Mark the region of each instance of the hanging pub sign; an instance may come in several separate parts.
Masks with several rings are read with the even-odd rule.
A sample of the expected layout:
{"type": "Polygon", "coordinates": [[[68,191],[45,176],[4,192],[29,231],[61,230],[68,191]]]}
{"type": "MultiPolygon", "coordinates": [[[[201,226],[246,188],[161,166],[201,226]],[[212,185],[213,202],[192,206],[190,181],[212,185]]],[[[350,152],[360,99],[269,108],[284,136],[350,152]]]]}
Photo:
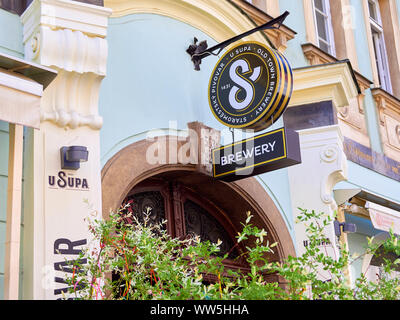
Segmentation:
{"type": "Polygon", "coordinates": [[[212,150],[213,162],[213,177],[219,179],[226,181],[233,181],[286,167],[301,163],[301,159],[298,132],[287,128],[281,128],[257,136],[217,148],[212,150]]]}
{"type": "Polygon", "coordinates": [[[293,77],[291,68],[287,60],[279,51],[269,48],[258,42],[243,42],[226,52],[218,61],[213,71],[209,82],[208,93],[210,107],[217,120],[228,127],[259,131],[268,127],[276,121],[284,112],[289,102],[293,87],[293,77]]]}

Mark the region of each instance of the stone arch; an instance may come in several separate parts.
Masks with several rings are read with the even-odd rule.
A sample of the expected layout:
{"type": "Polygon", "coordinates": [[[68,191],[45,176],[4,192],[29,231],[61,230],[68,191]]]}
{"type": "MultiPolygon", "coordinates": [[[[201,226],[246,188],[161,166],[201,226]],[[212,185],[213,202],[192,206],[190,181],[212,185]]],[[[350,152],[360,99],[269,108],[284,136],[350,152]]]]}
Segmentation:
{"type": "MultiPolygon", "coordinates": [[[[380,245],[384,243],[390,237],[389,233],[385,232],[381,232],[374,236],[371,242],[372,245],[380,245]]],[[[373,254],[365,254],[365,255],[362,261],[362,274],[364,274],[365,275],[370,265],[373,258],[373,254]]]]}
{"type": "MultiPolygon", "coordinates": [[[[111,210],[117,210],[130,191],[138,184],[149,178],[159,175],[175,174],[188,175],[200,185],[207,186],[202,195],[208,197],[213,201],[219,201],[217,197],[226,199],[222,204],[231,214],[230,218],[235,226],[240,230],[240,222],[244,222],[245,214],[244,210],[250,210],[254,217],[253,223],[267,230],[271,241],[279,243],[274,256],[281,261],[290,255],[296,256],[293,241],[283,218],[269,195],[256,179],[252,177],[229,183],[216,180],[199,171],[194,164],[169,163],[159,164],[150,164],[146,158],[146,152],[153,142],[148,140],[141,140],[130,145],[117,152],[105,165],[102,170],[102,202],[103,218],[107,219],[111,210]],[[221,193],[229,194],[232,204],[225,197],[220,197],[221,193]]],[[[179,141],[176,136],[164,136],[167,143],[177,143],[178,148],[183,145],[186,141],[179,141]]]]}

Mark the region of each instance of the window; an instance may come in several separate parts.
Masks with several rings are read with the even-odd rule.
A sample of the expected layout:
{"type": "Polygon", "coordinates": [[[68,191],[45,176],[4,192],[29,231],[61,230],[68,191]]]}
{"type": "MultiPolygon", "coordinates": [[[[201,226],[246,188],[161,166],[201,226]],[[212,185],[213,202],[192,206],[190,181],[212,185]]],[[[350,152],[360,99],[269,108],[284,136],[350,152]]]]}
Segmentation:
{"type": "Polygon", "coordinates": [[[371,30],[375,56],[375,62],[376,64],[381,88],[390,93],[392,93],[392,89],[388,65],[388,60],[386,52],[384,37],[380,12],[378,0],[368,0],[369,19],[371,30]]]}
{"type": "Polygon", "coordinates": [[[324,51],[332,55],[335,55],[335,49],[333,32],[331,18],[330,8],[329,4],[329,0],[313,0],[314,12],[314,17],[315,21],[316,31],[318,46],[324,51]]]}

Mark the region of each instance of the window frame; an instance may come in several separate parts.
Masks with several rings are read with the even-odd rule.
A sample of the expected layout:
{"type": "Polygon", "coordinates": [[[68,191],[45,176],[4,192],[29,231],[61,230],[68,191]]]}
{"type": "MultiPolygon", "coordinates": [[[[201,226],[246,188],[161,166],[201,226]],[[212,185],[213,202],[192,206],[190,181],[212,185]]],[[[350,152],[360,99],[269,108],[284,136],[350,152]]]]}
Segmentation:
{"type": "Polygon", "coordinates": [[[374,62],[376,65],[378,74],[379,84],[381,88],[391,94],[392,94],[393,90],[391,82],[391,78],[390,74],[388,56],[386,48],[380,10],[379,1],[375,0],[368,0],[368,16],[369,26],[371,30],[372,42],[375,57],[374,62]],[[371,12],[371,4],[374,8],[375,13],[377,19],[373,18],[371,12]]]}
{"type": "Polygon", "coordinates": [[[326,51],[320,47],[320,41],[321,41],[328,46],[328,51],[327,53],[333,56],[336,56],[336,52],[332,22],[332,18],[331,13],[329,0],[321,0],[323,7],[324,12],[315,6],[315,0],[312,0],[312,5],[314,24],[315,28],[316,44],[321,50],[326,51]],[[328,38],[327,41],[319,36],[317,18],[317,13],[321,14],[324,18],[325,32],[328,38]]]}

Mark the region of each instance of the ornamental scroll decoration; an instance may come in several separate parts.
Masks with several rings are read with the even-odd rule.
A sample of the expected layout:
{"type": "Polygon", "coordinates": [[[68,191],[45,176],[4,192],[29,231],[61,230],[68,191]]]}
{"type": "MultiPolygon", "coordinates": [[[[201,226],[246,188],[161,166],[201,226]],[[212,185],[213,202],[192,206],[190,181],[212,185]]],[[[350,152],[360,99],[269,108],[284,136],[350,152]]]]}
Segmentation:
{"type": "Polygon", "coordinates": [[[101,82],[106,74],[108,47],[106,37],[108,18],[111,14],[111,10],[107,8],[90,6],[73,1],[56,1],[35,1],[25,11],[22,15],[24,52],[25,59],[57,70],[58,74],[56,78],[44,92],[41,105],[41,122],[48,121],[60,127],[73,129],[83,126],[87,126],[94,130],[99,130],[104,122],[98,111],[98,99],[101,82]]]}
{"type": "Polygon", "coordinates": [[[106,73],[105,68],[107,49],[106,40],[99,37],[90,37],[79,31],[74,31],[67,29],[55,31],[43,26],[38,33],[30,41],[31,55],[30,59],[52,67],[58,71],[58,76],[45,93],[41,109],[41,121],[50,121],[61,127],[69,127],[73,129],[82,126],[88,126],[93,129],[98,130],[102,127],[103,119],[98,113],[98,97],[100,84],[106,73]]]}
{"type": "Polygon", "coordinates": [[[340,149],[338,145],[332,144],[324,147],[320,152],[320,158],[322,162],[326,164],[325,175],[322,176],[321,183],[321,200],[326,204],[330,205],[332,209],[336,209],[336,203],[332,195],[332,192],[334,185],[341,181],[346,179],[347,173],[347,164],[346,157],[342,149],[340,149]]]}
{"type": "Polygon", "coordinates": [[[212,175],[212,150],[220,146],[221,133],[220,131],[207,126],[200,122],[191,122],[187,124],[189,131],[189,137],[191,146],[190,150],[194,152],[191,156],[193,163],[197,164],[197,170],[207,175],[212,175]]]}
{"type": "Polygon", "coordinates": [[[349,115],[349,106],[345,106],[341,108],[339,108],[339,113],[345,120],[349,115]]]}
{"type": "MultiPolygon", "coordinates": [[[[137,218],[139,222],[144,223],[144,217],[147,215],[149,219],[149,223],[152,225],[158,224],[164,227],[166,226],[161,222],[165,220],[166,213],[165,215],[164,199],[160,192],[156,191],[149,191],[135,194],[126,198],[124,203],[130,203],[130,205],[127,209],[128,212],[132,212],[133,215],[137,218]]],[[[134,222],[129,217],[126,219],[128,223],[134,222]]]]}

